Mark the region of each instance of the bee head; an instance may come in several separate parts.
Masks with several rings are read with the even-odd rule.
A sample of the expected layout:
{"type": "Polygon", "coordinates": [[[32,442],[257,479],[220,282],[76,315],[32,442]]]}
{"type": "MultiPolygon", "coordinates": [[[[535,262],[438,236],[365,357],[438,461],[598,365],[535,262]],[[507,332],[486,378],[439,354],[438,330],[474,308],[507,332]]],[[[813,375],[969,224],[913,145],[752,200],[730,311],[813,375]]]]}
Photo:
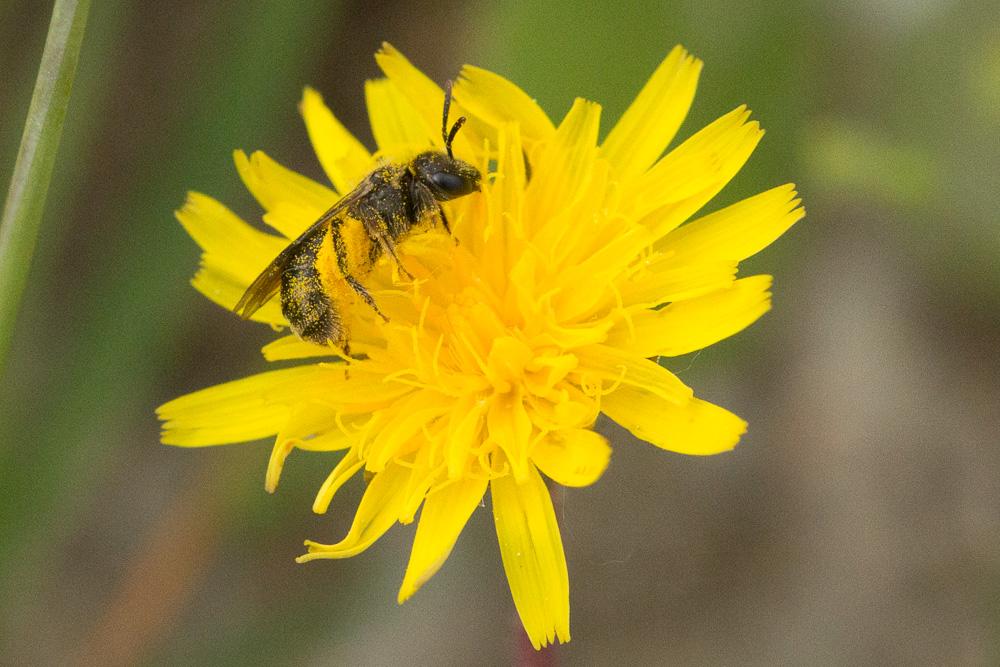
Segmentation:
{"type": "Polygon", "coordinates": [[[480,190],[481,175],[478,169],[464,161],[436,151],[428,151],[417,156],[410,165],[415,178],[429,189],[436,200],[446,201],[467,195],[480,190]]]}
{"type": "Polygon", "coordinates": [[[417,156],[410,167],[417,180],[428,188],[437,201],[446,201],[467,195],[480,189],[481,174],[474,166],[453,156],[452,143],[457,133],[467,120],[461,116],[448,130],[448,120],[452,94],[452,81],[447,81],[445,92],[441,131],[446,153],[429,151],[417,156]]]}

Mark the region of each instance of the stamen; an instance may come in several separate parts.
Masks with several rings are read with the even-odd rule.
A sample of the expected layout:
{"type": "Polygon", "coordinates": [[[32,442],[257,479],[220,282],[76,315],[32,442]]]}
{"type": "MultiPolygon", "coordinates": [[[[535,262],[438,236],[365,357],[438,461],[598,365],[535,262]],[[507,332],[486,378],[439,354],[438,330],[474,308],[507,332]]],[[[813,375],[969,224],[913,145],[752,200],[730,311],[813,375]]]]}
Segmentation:
{"type": "Polygon", "coordinates": [[[435,378],[441,381],[442,377],[439,361],[440,359],[440,353],[442,349],[444,341],[444,335],[442,332],[438,337],[432,357],[432,372],[435,378]]]}
{"type": "Polygon", "coordinates": [[[613,282],[608,284],[615,298],[616,306],[616,312],[620,313],[628,328],[630,341],[635,341],[636,337],[634,323],[630,313],[625,307],[621,293],[617,286],[613,282]]]}

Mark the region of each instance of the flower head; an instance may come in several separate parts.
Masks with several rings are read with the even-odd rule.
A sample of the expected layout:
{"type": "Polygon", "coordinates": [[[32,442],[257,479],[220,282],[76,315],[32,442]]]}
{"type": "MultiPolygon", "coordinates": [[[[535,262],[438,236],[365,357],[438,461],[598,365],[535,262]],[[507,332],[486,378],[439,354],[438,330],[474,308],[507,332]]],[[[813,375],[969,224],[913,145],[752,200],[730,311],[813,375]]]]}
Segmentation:
{"type": "MultiPolygon", "coordinates": [[[[398,248],[409,278],[384,257],[363,280],[389,322],[359,301],[345,311],[353,357],[286,335],[262,348],[267,361],[304,360],[294,365],[195,392],[160,407],[164,443],[189,446],[235,443],[276,436],[266,478],[267,490],[275,489],[286,458],[295,449],[344,452],[317,494],[313,510],[324,513],[343,483],[363,470],[371,477],[347,536],[335,544],[310,543],[300,562],[362,553],[394,524],[419,520],[399,599],[402,603],[439,569],[488,489],[506,575],[527,634],[536,647],[569,639],[569,584],[563,548],[545,477],[568,487],[596,482],[608,464],[612,448],[592,427],[601,412],[654,446],[691,455],[715,454],[733,448],[747,426],[738,416],[703,400],[655,359],[696,351],[738,332],[770,309],[770,276],[736,277],[738,263],[771,243],[804,214],[792,185],[781,186],[688,222],[742,167],[763,133],[743,106],[727,113],[665,154],[693,99],[701,63],[678,46],[670,53],[604,141],[598,141],[601,106],[579,98],[557,125],[518,87],[493,73],[467,65],[454,86],[455,108],[470,121],[454,140],[455,155],[476,165],[483,174],[482,192],[445,204],[455,238],[436,231],[413,236],[398,248]]],[[[386,77],[367,83],[365,93],[378,150],[372,155],[337,121],[314,90],[306,89],[300,108],[311,140],[331,184],[320,184],[286,169],[261,153],[235,153],[236,167],[276,234],[257,231],[207,195],[192,193],[177,217],[204,251],[193,286],[221,306],[231,308],[265,265],[381,161],[404,162],[429,147],[443,148],[439,131],[443,91],[388,44],[375,56],[386,77]]],[[[252,317],[276,327],[287,326],[275,298],[252,317]]]]}

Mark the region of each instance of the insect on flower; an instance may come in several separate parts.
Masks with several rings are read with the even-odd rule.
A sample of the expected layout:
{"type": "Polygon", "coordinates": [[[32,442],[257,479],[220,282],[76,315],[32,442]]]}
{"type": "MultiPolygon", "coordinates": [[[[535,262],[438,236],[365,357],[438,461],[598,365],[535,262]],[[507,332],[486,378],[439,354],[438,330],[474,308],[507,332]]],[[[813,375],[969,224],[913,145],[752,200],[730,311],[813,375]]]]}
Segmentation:
{"type": "Polygon", "coordinates": [[[263,486],[273,492],[293,451],[306,450],[330,457],[330,472],[316,494],[312,511],[326,513],[346,484],[363,475],[368,480],[349,531],[335,542],[308,541],[299,562],[355,557],[368,549],[396,524],[417,524],[397,601],[410,599],[446,562],[467,522],[483,520],[488,502],[513,602],[534,648],[570,640],[570,578],[565,551],[547,480],[571,488],[597,483],[618,447],[593,428],[602,414],[650,445],[683,455],[716,455],[734,449],[748,427],[743,418],[699,396],[659,360],[694,353],[747,328],[771,308],[771,275],[737,276],[740,263],[771,244],[805,215],[793,184],[780,185],[712,212],[699,213],[745,165],[764,132],[741,105],[671,147],[694,99],[702,62],[678,46],[666,56],[620,118],[601,139],[601,105],[578,97],[563,118],[552,119],[529,94],[502,76],[470,65],[462,68],[454,87],[456,115],[469,117],[446,132],[450,95],[388,44],[375,55],[384,77],[366,82],[365,96],[377,149],[372,153],[341,124],[313,89],[305,89],[299,109],[330,186],[287,169],[262,153],[234,152],[236,168],[276,233],[259,231],[210,196],[192,191],[176,216],[204,251],[193,285],[216,304],[279,330],[289,324],[297,335],[283,335],[261,349],[267,361],[297,361],[175,398],[159,408],[164,443],[186,448],[274,439],[263,486]],[[399,256],[417,279],[399,286],[395,243],[439,221],[460,243],[443,234],[422,234],[399,246],[399,256]],[[336,364],[330,342],[349,342],[358,354],[336,364]],[[392,324],[378,322],[367,286],[392,324]],[[268,300],[281,290],[283,311],[268,300]],[[362,298],[372,307],[347,307],[362,298]],[[478,170],[451,154],[454,148],[478,170]]]}
{"type": "Polygon", "coordinates": [[[247,320],[280,290],[281,308],[294,333],[303,339],[321,345],[332,343],[349,353],[348,332],[341,313],[356,292],[383,320],[388,320],[359,279],[369,273],[383,252],[393,259],[401,274],[412,279],[400,261],[395,246],[411,233],[429,228],[437,219],[450,235],[451,229],[441,203],[479,191],[481,173],[470,164],[454,157],[451,143],[467,119],[460,116],[448,131],[451,84],[445,92],[441,131],[446,151],[424,151],[405,164],[386,163],[375,169],[281,252],[252,283],[234,307],[235,312],[247,320]]]}

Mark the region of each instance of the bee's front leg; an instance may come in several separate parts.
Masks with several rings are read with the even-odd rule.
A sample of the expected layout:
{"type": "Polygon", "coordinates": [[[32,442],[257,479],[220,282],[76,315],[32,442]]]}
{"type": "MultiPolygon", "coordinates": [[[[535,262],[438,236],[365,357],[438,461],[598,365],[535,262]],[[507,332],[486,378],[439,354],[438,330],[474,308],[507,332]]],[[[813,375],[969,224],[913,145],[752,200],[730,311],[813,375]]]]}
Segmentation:
{"type": "Polygon", "coordinates": [[[414,219],[416,221],[422,220],[426,216],[436,216],[447,233],[451,235],[451,230],[449,222],[443,208],[438,200],[434,198],[433,194],[429,188],[419,182],[415,181],[411,187],[410,195],[412,203],[414,219]]]}
{"type": "MultiPolygon", "coordinates": [[[[394,225],[389,224],[394,221],[388,220],[388,214],[379,211],[375,206],[362,205],[358,207],[361,211],[360,219],[372,243],[377,243],[380,250],[386,255],[392,258],[400,274],[410,281],[415,279],[404,267],[397,253],[391,228],[400,229],[399,221],[394,225]]],[[[406,227],[410,226],[410,222],[406,220],[406,227]]]]}
{"type": "MultiPolygon", "coordinates": [[[[443,208],[440,203],[437,203],[437,212],[442,225],[445,230],[449,235],[453,236],[448,219],[443,208]]],[[[456,245],[458,241],[457,238],[455,238],[456,245]]]]}

